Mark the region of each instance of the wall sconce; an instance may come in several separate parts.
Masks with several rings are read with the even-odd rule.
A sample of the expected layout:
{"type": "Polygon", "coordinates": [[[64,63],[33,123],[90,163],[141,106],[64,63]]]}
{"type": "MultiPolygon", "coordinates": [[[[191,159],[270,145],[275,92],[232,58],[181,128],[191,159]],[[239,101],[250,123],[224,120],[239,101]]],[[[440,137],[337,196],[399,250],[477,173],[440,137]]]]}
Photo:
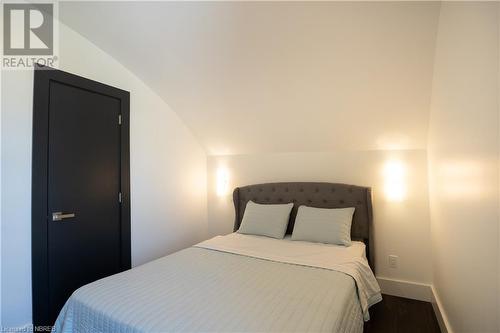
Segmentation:
{"type": "Polygon", "coordinates": [[[229,192],[229,173],[227,169],[222,167],[221,167],[217,170],[216,179],[216,192],[217,196],[224,196],[228,194],[229,192]]]}
{"type": "Polygon", "coordinates": [[[405,165],[400,161],[396,160],[392,160],[385,163],[383,171],[384,179],[384,190],[386,198],[390,201],[395,201],[399,202],[405,199],[407,190],[406,185],[406,170],[405,165]]]}

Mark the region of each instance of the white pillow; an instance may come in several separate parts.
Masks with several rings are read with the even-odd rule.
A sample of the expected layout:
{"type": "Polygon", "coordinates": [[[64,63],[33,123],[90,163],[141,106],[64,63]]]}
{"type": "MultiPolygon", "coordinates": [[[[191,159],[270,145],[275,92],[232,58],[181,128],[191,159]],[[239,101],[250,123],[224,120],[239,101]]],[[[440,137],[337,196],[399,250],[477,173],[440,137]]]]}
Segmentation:
{"type": "Polygon", "coordinates": [[[333,209],[309,207],[305,206],[299,206],[292,234],[292,240],[316,242],[334,244],[347,246],[351,246],[351,229],[352,219],[355,209],[354,207],[333,209]]]}
{"type": "Polygon", "coordinates": [[[293,207],[293,203],[283,204],[259,204],[249,201],[246,206],[244,214],[238,233],[247,234],[259,235],[282,239],[285,235],[289,220],[290,213],[293,207]]]}

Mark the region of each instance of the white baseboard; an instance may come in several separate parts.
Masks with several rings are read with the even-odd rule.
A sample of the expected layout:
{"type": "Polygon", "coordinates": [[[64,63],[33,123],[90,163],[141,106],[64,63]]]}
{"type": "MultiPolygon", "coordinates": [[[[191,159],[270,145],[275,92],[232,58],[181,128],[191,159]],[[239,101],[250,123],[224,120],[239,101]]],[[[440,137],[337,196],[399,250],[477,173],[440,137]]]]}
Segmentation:
{"type": "Polygon", "coordinates": [[[443,306],[437,293],[433,286],[431,286],[432,297],[432,301],[431,302],[442,333],[453,333],[452,329],[445,312],[443,306]]]}
{"type": "Polygon", "coordinates": [[[433,301],[432,300],[432,292],[431,285],[408,281],[385,278],[386,277],[377,277],[378,282],[381,288],[383,294],[385,294],[407,298],[429,302],[433,301]]]}
{"type": "Polygon", "coordinates": [[[442,333],[453,333],[449,322],[438,294],[433,286],[431,285],[408,281],[392,279],[383,277],[377,277],[382,293],[385,294],[407,298],[423,301],[430,302],[432,305],[439,325],[442,333]]]}

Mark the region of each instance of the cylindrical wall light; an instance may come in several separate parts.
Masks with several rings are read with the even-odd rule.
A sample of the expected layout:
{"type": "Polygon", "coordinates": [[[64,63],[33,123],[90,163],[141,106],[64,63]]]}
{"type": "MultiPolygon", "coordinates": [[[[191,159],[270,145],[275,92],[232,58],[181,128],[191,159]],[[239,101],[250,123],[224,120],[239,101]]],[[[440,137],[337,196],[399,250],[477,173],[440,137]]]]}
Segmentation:
{"type": "Polygon", "coordinates": [[[406,174],[406,169],[405,164],[398,160],[390,160],[385,163],[383,170],[384,182],[384,190],[386,198],[390,201],[403,201],[406,197],[407,193],[406,174]]]}
{"type": "Polygon", "coordinates": [[[220,167],[217,169],[216,180],[216,192],[217,196],[224,196],[228,194],[229,192],[229,174],[228,170],[224,167],[220,167]]]}

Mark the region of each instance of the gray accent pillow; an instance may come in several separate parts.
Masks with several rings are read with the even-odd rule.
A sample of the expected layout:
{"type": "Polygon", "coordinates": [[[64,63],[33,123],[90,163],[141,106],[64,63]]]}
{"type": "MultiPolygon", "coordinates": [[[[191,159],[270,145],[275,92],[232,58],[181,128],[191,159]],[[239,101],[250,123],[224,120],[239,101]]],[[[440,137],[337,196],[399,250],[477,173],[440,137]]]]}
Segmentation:
{"type": "Polygon", "coordinates": [[[243,218],[240,227],[237,232],[244,234],[261,235],[281,239],[284,237],[289,220],[290,213],[293,207],[293,203],[283,204],[258,204],[252,201],[249,201],[246,206],[243,218]]]}
{"type": "Polygon", "coordinates": [[[351,246],[351,226],[355,207],[327,209],[329,208],[316,208],[301,205],[298,210],[291,239],[298,241],[306,241],[351,246]]]}

